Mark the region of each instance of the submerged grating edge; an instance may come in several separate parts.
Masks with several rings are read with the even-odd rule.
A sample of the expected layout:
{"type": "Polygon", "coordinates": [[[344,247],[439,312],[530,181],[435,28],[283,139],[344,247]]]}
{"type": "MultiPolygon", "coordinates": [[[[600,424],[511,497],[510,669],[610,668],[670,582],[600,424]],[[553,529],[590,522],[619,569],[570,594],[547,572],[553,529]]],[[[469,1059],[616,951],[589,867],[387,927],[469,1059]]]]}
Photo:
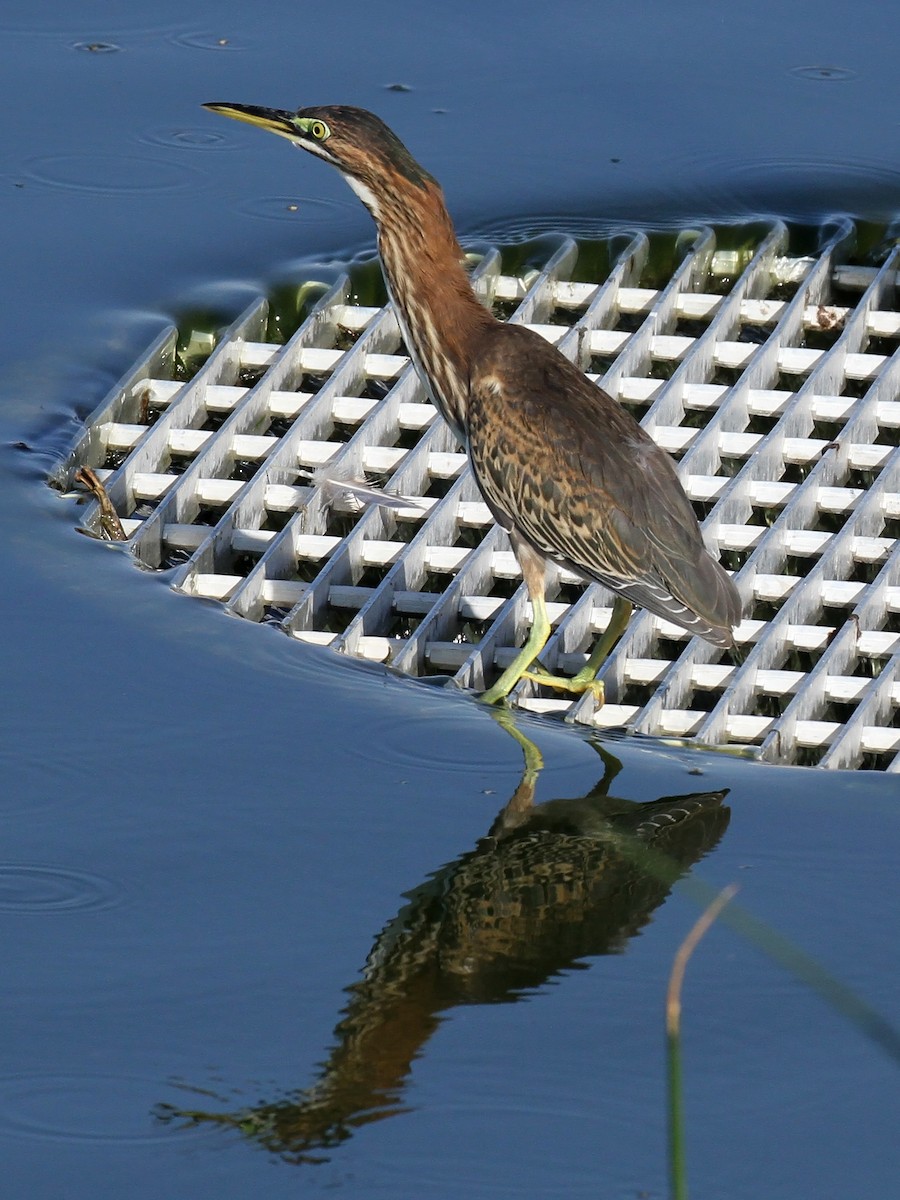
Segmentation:
{"type": "MultiPolygon", "coordinates": [[[[721,249],[711,228],[684,235],[690,246],[663,283],[647,279],[653,243],[643,232],[632,236],[603,281],[580,282],[579,246],[569,240],[525,279],[503,274],[499,251],[484,254],[472,275],[481,296],[510,319],[535,327],[635,413],[657,442],[673,454],[710,544],[736,574],[746,612],[735,652],[724,652],[646,613],[638,612],[602,671],[608,702],[597,710],[589,695],[575,702],[523,680],[511,699],[522,707],[606,728],[752,747],[766,760],[900,771],[900,314],[896,302],[898,249],[878,268],[851,265],[855,229],[848,221],[830,226],[815,255],[798,254],[784,225],[775,221],[745,252],[721,249]]],[[[269,305],[260,298],[224,333],[192,379],[176,380],[175,330],[164,333],[93,414],[57,483],[68,487],[78,467],[90,466],[102,480],[135,556],[148,568],[174,568],[174,587],[216,601],[249,620],[276,622],[290,635],[417,675],[450,674],[460,686],[482,689],[508,663],[526,635],[531,611],[506,535],[494,525],[459,448],[433,408],[405,354],[392,310],[353,305],[345,278],[329,290],[284,347],[263,341],[269,305]],[[393,505],[367,505],[332,481],[366,479],[382,483],[393,505]],[[322,467],[332,483],[310,482],[302,473],[322,467]]],[[[551,669],[574,673],[611,614],[610,596],[554,567],[547,584],[554,633],[541,660],[551,669]]],[[[101,534],[101,507],[91,503],[85,527],[101,534]]]]}

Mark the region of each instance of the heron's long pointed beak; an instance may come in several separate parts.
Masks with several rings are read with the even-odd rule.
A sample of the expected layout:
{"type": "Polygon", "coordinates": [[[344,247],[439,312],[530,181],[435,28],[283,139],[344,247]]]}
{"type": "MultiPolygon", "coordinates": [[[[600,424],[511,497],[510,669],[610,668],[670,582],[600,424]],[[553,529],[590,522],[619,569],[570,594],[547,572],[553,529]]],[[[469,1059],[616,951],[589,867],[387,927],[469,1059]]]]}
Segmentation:
{"type": "Polygon", "coordinates": [[[296,139],[299,131],[294,123],[294,114],[288,111],[258,106],[223,102],[210,102],[202,105],[205,109],[257,126],[284,137],[296,139]]]}

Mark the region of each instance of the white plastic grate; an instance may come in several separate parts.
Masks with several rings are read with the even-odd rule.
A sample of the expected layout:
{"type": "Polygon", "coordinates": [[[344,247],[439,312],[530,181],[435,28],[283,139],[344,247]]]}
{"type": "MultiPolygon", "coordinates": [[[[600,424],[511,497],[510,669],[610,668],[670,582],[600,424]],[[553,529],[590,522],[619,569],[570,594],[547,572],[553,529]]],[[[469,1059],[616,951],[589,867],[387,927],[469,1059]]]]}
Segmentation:
{"type": "MultiPolygon", "coordinates": [[[[735,652],[724,652],[646,613],[638,612],[602,671],[608,701],[598,710],[589,695],[575,702],[524,680],[511,699],[521,707],[607,728],[754,747],[769,761],[900,770],[900,372],[897,249],[878,268],[852,265],[855,229],[846,221],[826,230],[816,255],[797,254],[786,226],[776,222],[745,251],[720,249],[710,228],[682,236],[688,249],[662,287],[648,285],[654,242],[635,233],[604,281],[578,283],[579,249],[569,240],[525,280],[503,274],[500,252],[488,252],[472,272],[476,289],[499,313],[537,329],[636,414],[654,438],[678,459],[681,477],[704,522],[704,535],[735,575],[746,606],[735,652]]],[[[176,589],[219,601],[248,620],[277,622],[291,636],[386,664],[411,676],[450,674],[459,686],[482,690],[526,637],[531,608],[506,536],[493,523],[453,436],[436,414],[406,356],[392,310],[353,305],[346,278],[328,292],[284,347],[263,341],[269,306],[260,298],[225,332],[193,379],[176,381],[176,330],[167,330],[93,415],[58,482],[68,486],[78,466],[90,466],[103,481],[135,555],[149,568],[173,568],[176,589]],[[395,495],[393,506],[367,505],[333,481],[367,478],[395,495]],[[313,485],[305,474],[319,467],[332,482],[313,485]]],[[[547,589],[555,632],[541,660],[551,669],[574,674],[611,614],[610,596],[552,567],[547,589]]],[[[101,507],[92,502],[84,525],[101,534],[101,507]]]]}

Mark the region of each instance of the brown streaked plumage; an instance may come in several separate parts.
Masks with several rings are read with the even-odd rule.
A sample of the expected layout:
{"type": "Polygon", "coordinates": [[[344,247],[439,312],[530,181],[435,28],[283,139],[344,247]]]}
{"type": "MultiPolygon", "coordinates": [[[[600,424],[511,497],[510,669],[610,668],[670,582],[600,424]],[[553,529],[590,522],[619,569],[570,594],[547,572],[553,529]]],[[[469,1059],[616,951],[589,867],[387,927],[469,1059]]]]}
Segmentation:
{"type": "Polygon", "coordinates": [[[384,273],[411,356],[439,411],[466,445],[476,480],[495,518],[509,532],[535,610],[531,635],[516,659],[484,697],[491,703],[507,695],[523,675],[575,692],[590,690],[603,697],[595,673],[635,603],[722,647],[733,646],[733,629],[741,619],[741,600],[733,582],[704,546],[697,520],[670,459],[629,414],[536,332],[496,320],[473,295],[463,264],[463,257],[439,186],[380,119],[365,110],[344,106],[304,108],[294,112],[218,102],[205,107],[275,132],[337,167],[375,218],[384,273]],[[608,587],[617,597],[612,626],[573,680],[529,671],[550,633],[544,595],[544,571],[548,559],[608,587]]]}

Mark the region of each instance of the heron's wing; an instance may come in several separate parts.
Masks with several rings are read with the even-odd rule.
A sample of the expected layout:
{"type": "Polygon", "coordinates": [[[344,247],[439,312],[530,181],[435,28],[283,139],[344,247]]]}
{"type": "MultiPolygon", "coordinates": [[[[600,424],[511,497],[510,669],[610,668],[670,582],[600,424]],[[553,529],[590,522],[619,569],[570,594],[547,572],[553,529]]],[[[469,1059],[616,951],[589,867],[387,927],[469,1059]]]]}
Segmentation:
{"type": "Polygon", "coordinates": [[[492,510],[507,528],[513,528],[544,555],[598,581],[645,608],[719,644],[732,645],[731,629],[740,619],[740,603],[731,579],[705,549],[695,515],[670,460],[626,411],[533,332],[508,325],[490,353],[482,356],[483,368],[471,389],[468,409],[469,449],[476,478],[492,510]]]}

